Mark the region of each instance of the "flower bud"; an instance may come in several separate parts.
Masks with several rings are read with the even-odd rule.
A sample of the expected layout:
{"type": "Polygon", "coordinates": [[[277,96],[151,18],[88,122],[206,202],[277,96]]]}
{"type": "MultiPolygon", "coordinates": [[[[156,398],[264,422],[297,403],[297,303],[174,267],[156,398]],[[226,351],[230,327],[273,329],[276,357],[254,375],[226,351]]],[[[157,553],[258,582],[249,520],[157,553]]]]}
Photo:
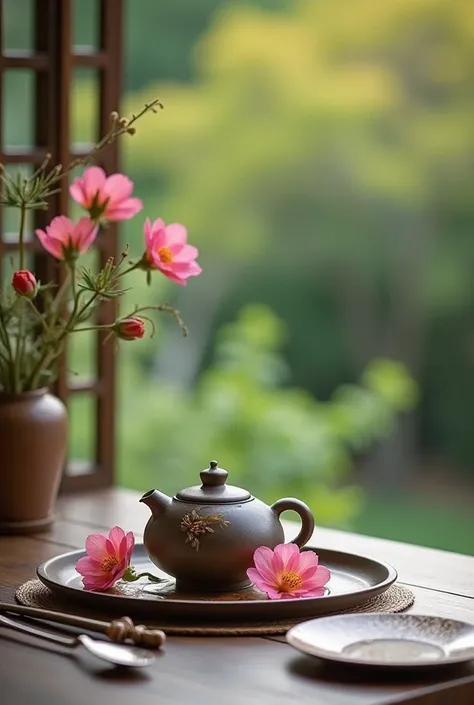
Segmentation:
{"type": "Polygon", "coordinates": [[[115,332],[117,336],[124,340],[133,340],[143,338],[145,334],[145,324],[140,318],[132,317],[117,321],[114,327],[115,332]]]}
{"type": "Polygon", "coordinates": [[[21,296],[32,298],[36,295],[38,286],[35,276],[29,270],[19,270],[13,274],[12,285],[16,293],[21,296]]]}

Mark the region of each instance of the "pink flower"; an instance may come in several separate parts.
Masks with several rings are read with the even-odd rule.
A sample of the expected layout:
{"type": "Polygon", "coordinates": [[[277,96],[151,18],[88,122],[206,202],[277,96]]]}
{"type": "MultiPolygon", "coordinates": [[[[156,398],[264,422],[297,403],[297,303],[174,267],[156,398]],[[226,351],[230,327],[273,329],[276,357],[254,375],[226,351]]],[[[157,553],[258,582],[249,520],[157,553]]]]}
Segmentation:
{"type": "Polygon", "coordinates": [[[95,165],[86,169],[82,178],[76,178],[69,188],[70,196],[89,212],[91,219],[96,220],[101,218],[111,221],[117,221],[130,219],[142,209],[143,205],[141,200],[130,197],[133,190],[133,182],[124,175],[120,173],[113,174],[107,177],[103,169],[95,165]]]}
{"type": "Polygon", "coordinates": [[[36,295],[38,285],[34,274],[27,270],[19,270],[14,273],[12,279],[12,285],[16,293],[21,296],[32,298],[36,295]]]}
{"type": "Polygon", "coordinates": [[[132,317],[117,321],[114,328],[116,333],[121,339],[128,340],[133,340],[143,338],[145,334],[145,324],[140,318],[132,317]]]}
{"type": "Polygon", "coordinates": [[[50,225],[46,227],[45,231],[37,229],[36,234],[40,240],[44,248],[56,258],[61,260],[75,258],[80,254],[85,253],[95,239],[98,231],[98,225],[87,217],[83,217],[74,225],[70,219],[65,216],[57,216],[51,221],[50,225]]]}
{"type": "Polygon", "coordinates": [[[285,599],[299,597],[319,597],[324,595],[326,583],[330,580],[330,571],[324,566],[318,565],[318,556],[312,551],[300,552],[298,546],[291,544],[278,544],[273,551],[265,546],[257,548],[254,554],[254,560],[255,568],[248,568],[247,573],[248,577],[258,589],[267,594],[270,599],[285,599]]]}
{"type": "Polygon", "coordinates": [[[87,537],[85,546],[88,555],[79,559],[76,564],[76,570],[83,576],[82,580],[85,590],[103,591],[109,588],[122,577],[129,566],[132,555],[135,540],[132,532],[125,534],[121,527],[115,526],[110,530],[108,538],[101,534],[92,534],[87,537]]]}
{"type": "Polygon", "coordinates": [[[167,277],[178,284],[187,285],[186,279],[200,274],[202,270],[195,260],[199,254],[197,248],[187,244],[187,231],[183,225],[176,223],[170,224],[166,226],[163,220],[157,219],[152,225],[148,218],[144,226],[144,233],[146,249],[143,260],[147,267],[153,269],[158,269],[167,277]]]}

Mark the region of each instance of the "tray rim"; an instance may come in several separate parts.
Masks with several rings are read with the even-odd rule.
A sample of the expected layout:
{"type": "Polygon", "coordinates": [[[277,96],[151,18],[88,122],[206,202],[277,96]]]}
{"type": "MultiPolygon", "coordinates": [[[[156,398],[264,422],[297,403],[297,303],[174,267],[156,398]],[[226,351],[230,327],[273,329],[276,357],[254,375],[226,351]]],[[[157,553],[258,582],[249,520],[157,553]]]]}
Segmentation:
{"type": "MultiPolygon", "coordinates": [[[[340,559],[365,561],[385,570],[386,574],[385,578],[374,585],[335,595],[330,594],[315,598],[313,597],[291,598],[283,600],[211,600],[175,599],[171,600],[144,597],[137,598],[132,595],[126,595],[88,591],[57,582],[48,576],[48,569],[55,562],[69,557],[72,563],[87,553],[83,548],[59,554],[41,563],[35,571],[39,580],[55,594],[97,608],[100,601],[105,609],[109,606],[116,610],[121,604],[134,605],[142,613],[146,607],[156,611],[156,616],[168,616],[174,612],[178,613],[180,608],[196,610],[201,619],[227,611],[238,611],[240,617],[251,616],[260,608],[262,618],[267,614],[275,618],[277,611],[287,614],[296,605],[306,604],[309,610],[312,605],[326,603],[330,612],[329,605],[346,597],[351,597],[351,608],[387,590],[398,579],[398,572],[391,564],[365,555],[309,545],[304,549],[314,551],[319,554],[329,554],[340,559]]],[[[136,543],[135,548],[146,552],[143,543],[136,543]]],[[[347,608],[335,607],[334,612],[347,608]]]]}

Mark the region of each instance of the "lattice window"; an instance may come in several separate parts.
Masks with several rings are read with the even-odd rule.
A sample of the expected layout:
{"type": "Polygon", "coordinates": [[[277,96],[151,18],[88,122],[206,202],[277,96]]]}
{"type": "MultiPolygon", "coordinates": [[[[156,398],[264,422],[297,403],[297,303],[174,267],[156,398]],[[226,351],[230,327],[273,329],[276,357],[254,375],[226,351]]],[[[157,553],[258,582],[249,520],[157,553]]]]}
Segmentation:
{"type": "MultiPolygon", "coordinates": [[[[110,112],[119,108],[121,80],[122,0],[0,0],[1,35],[0,44],[0,161],[8,169],[21,167],[28,172],[38,167],[48,152],[52,154],[52,163],[67,163],[71,158],[87,152],[87,146],[78,142],[84,135],[77,135],[75,109],[82,102],[81,89],[84,77],[94,80],[98,90],[89,92],[89,112],[95,112],[85,130],[87,139],[94,140],[108,128],[110,112]],[[21,50],[8,45],[8,12],[18,12],[18,3],[22,8],[25,35],[21,50]],[[78,46],[75,17],[86,12],[90,15],[85,24],[97,37],[86,37],[86,46],[78,46]]],[[[92,331],[90,341],[90,354],[80,353],[80,360],[72,342],[63,358],[55,391],[68,405],[72,424],[70,455],[63,482],[64,490],[112,485],[114,473],[114,410],[115,406],[114,345],[103,345],[103,335],[92,331]],[[90,450],[78,458],[74,447],[79,421],[81,434],[90,450]],[[81,368],[79,376],[70,371],[71,363],[81,368]]],[[[69,201],[67,187],[52,198],[48,212],[37,212],[28,224],[28,264],[42,282],[62,280],[63,272],[53,258],[42,252],[34,235],[34,228],[45,226],[55,215],[68,213],[69,201]]],[[[9,260],[17,254],[18,242],[12,214],[6,209],[0,216],[0,277],[9,260]]],[[[101,234],[91,256],[99,267],[116,254],[117,242],[116,226],[110,225],[105,237],[101,234]]],[[[116,143],[101,154],[99,163],[109,173],[118,169],[118,155],[116,143]]],[[[111,302],[99,309],[98,318],[101,323],[113,322],[116,306],[111,302]]]]}

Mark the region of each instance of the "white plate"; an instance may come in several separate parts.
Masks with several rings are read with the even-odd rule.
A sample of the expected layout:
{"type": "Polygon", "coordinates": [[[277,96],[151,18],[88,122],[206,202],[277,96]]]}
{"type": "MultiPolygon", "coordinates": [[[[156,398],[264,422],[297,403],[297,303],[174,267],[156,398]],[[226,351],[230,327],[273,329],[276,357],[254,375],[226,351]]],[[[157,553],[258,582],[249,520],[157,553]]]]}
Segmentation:
{"type": "Polygon", "coordinates": [[[410,614],[368,613],[363,614],[328,616],[300,623],[289,630],[286,636],[288,643],[295,648],[307,654],[326,660],[369,666],[404,668],[429,667],[466,662],[474,658],[474,624],[432,616],[410,614]]]}

